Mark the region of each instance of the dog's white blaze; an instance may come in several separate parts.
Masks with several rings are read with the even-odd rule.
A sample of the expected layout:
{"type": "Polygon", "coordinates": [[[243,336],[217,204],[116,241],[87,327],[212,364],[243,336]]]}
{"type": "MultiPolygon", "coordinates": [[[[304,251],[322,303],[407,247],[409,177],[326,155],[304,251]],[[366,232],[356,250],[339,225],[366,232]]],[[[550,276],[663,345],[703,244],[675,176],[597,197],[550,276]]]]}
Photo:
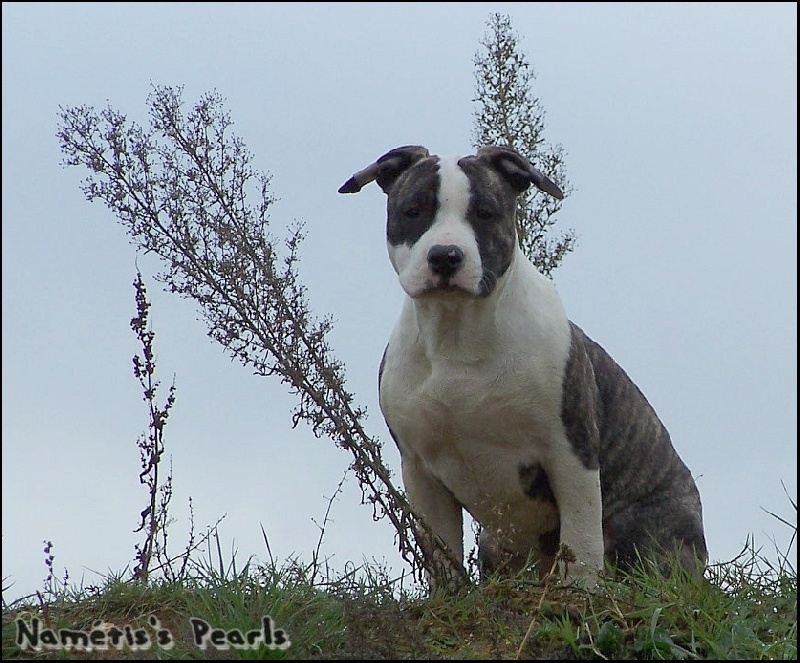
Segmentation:
{"type": "Polygon", "coordinates": [[[434,245],[456,245],[464,252],[464,265],[450,280],[449,285],[461,288],[471,294],[479,294],[483,270],[476,238],[473,229],[465,220],[470,198],[470,180],[457,164],[457,157],[442,158],[439,164],[440,186],[438,197],[439,208],[431,226],[412,246],[402,244],[398,246],[388,245],[390,260],[399,277],[401,285],[409,296],[416,297],[439,285],[441,278],[431,271],[428,261],[428,253],[434,245]]]}

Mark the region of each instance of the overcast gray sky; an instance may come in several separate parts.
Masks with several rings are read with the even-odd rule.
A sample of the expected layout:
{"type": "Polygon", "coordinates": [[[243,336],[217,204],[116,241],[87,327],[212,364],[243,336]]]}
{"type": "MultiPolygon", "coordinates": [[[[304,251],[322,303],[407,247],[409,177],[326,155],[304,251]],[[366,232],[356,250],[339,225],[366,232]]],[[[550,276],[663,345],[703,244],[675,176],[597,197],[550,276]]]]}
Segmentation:
{"type": "MultiPolygon", "coordinates": [[[[534,90],[546,111],[545,138],[565,149],[567,175],[576,191],[565,201],[557,227],[575,229],[579,244],[553,275],[569,316],[612,355],[642,389],[667,426],[679,453],[698,480],[712,561],[730,561],[751,536],[769,557],[786,551],[791,531],[767,511],[796,523],[797,473],[797,123],[797,8],[795,3],[142,3],[2,3],[2,365],[3,587],[15,582],[6,599],[40,589],[46,572],[41,542],[52,539],[57,573],[88,584],[131,563],[139,536],[132,533],[147,497],[138,480],[137,437],[146,430],[147,414],[130,362],[138,347],[130,328],[138,256],[114,216],[102,204],[86,202],[77,184],[87,173],[62,167],[56,133],[58,106],[107,104],[143,123],[151,84],[183,85],[187,105],[216,88],[259,168],[272,174],[274,232],[297,219],[307,224],[299,269],[315,314],[336,319],[329,344],[346,367],[348,387],[368,410],[367,430],[384,442],[384,457],[399,479],[399,459],[376,404],[376,369],[403,296],[384,249],[385,197],[375,185],[352,197],[336,193],[350,175],[396,145],[420,144],[441,155],[471,152],[473,61],[491,11],[509,14],[537,75],[534,90]]],[[[261,524],[278,559],[311,557],[327,504],[350,461],[349,455],[290,422],[294,400],[277,381],[254,377],[207,338],[194,305],[159,290],[151,260],[138,257],[149,287],[158,371],[165,384],[176,377],[177,401],[165,433],[174,475],[174,552],[187,540],[187,498],[192,497],[198,530],[227,514],[219,530],[227,552],[266,559],[261,524]]],[[[402,571],[389,523],[373,521],[352,475],[331,510],[321,550],[335,569],[373,559],[402,571]]]]}

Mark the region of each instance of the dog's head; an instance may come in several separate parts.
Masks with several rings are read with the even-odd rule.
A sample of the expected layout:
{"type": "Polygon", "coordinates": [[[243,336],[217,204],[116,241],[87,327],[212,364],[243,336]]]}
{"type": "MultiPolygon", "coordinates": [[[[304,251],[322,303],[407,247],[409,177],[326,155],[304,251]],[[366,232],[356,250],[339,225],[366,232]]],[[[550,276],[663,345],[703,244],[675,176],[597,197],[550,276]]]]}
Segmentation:
{"type": "Polygon", "coordinates": [[[516,203],[518,195],[533,183],[541,190],[560,199],[564,196],[557,186],[514,150],[492,146],[479,149],[477,154],[460,158],[439,158],[420,146],[406,146],[391,150],[369,166],[355,174],[339,189],[339,193],[354,193],[375,180],[387,195],[387,240],[390,260],[406,293],[413,298],[449,294],[484,297],[489,295],[511,264],[516,250],[516,203]]]}

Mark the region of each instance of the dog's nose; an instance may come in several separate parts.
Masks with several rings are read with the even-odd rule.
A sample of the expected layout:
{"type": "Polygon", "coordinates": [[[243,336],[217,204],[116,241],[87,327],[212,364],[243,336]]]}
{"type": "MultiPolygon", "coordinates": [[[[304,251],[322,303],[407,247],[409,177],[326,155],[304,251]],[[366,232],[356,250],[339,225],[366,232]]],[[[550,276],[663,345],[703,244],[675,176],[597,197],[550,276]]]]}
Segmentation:
{"type": "Polygon", "coordinates": [[[433,273],[446,277],[452,276],[460,267],[464,260],[464,253],[457,245],[435,245],[429,249],[427,259],[430,267],[433,273]]]}

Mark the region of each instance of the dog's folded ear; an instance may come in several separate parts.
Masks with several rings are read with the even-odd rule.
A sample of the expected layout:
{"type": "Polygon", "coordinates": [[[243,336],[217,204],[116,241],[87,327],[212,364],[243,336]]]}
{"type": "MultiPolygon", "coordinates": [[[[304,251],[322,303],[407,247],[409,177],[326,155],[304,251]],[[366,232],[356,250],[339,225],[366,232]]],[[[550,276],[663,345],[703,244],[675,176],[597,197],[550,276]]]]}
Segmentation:
{"type": "Polygon", "coordinates": [[[477,158],[486,160],[495,169],[515,188],[520,192],[525,191],[532,183],[540,190],[553,196],[558,199],[563,199],[564,195],[560,188],[540,171],[531,165],[529,161],[513,149],[495,146],[480,147],[476,154],[477,158]]]}
{"type": "Polygon", "coordinates": [[[420,160],[429,156],[429,151],[423,146],[402,146],[394,149],[383,155],[374,163],[355,174],[339,188],[338,193],[355,193],[359,191],[368,183],[376,181],[383,191],[387,193],[398,176],[420,160]]]}

